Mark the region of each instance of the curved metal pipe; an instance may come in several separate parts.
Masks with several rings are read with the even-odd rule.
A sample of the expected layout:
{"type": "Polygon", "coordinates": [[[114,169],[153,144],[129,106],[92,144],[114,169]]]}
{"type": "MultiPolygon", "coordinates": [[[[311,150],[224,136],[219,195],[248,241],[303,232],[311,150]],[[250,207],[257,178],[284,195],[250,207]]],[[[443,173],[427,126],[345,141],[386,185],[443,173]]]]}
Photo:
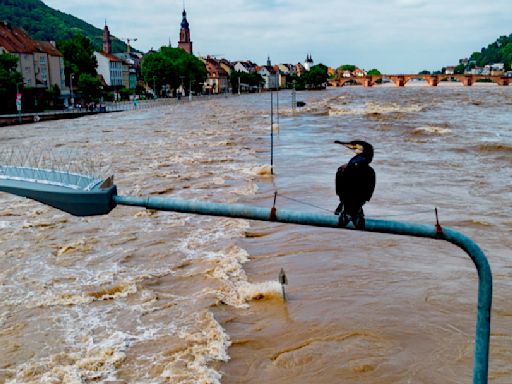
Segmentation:
{"type": "MultiPolygon", "coordinates": [[[[465,235],[450,228],[443,228],[441,233],[434,225],[425,225],[392,221],[366,219],[365,231],[429,238],[448,241],[462,249],[469,255],[476,267],[479,278],[473,373],[473,384],[488,384],[488,369],[490,330],[490,322],[492,299],[492,273],[486,257],[478,245],[465,235]]],[[[334,215],[318,214],[278,209],[265,208],[239,204],[226,204],[154,197],[147,197],[113,196],[113,201],[119,205],[139,206],[151,209],[187,213],[248,219],[252,220],[267,221],[324,227],[339,228],[339,217],[334,215]]],[[[348,229],[355,229],[351,225],[348,229]]]]}

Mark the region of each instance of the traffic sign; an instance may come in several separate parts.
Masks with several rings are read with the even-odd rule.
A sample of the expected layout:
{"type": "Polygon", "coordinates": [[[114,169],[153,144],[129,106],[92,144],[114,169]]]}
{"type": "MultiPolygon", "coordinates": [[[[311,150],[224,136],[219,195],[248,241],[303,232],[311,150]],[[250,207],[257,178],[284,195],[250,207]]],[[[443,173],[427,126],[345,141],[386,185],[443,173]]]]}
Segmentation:
{"type": "Polygon", "coordinates": [[[17,93],[16,98],[16,103],[17,111],[21,111],[21,103],[22,95],[21,93],[17,93]]]}

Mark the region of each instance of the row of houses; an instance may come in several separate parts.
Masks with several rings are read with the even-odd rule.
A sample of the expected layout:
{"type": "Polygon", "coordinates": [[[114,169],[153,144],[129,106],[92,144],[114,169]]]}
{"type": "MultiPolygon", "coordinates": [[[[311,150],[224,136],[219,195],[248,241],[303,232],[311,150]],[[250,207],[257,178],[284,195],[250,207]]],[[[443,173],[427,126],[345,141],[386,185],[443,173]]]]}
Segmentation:
{"type": "MultiPolygon", "coordinates": [[[[462,65],[464,66],[464,73],[467,74],[489,76],[512,76],[512,72],[505,72],[505,63],[497,63],[485,65],[484,67],[480,67],[476,66],[476,61],[465,58],[459,60],[459,66],[462,65]]],[[[448,66],[444,69],[446,74],[454,74],[455,72],[456,66],[448,66]]]]}
{"type": "MultiPolygon", "coordinates": [[[[230,91],[230,77],[233,72],[250,73],[258,73],[262,78],[261,89],[275,89],[287,87],[290,76],[295,75],[300,77],[302,73],[309,71],[314,64],[312,56],[308,54],[304,64],[300,63],[294,64],[280,64],[272,65],[269,56],[265,65],[259,65],[249,60],[230,61],[224,58],[219,59],[210,56],[199,58],[205,63],[207,71],[207,78],[204,88],[205,93],[213,93],[211,94],[224,93],[230,91]]],[[[245,84],[241,84],[242,91],[247,90],[248,86],[245,84]]]]}
{"type": "MultiPolygon", "coordinates": [[[[77,81],[79,74],[67,74],[69,79],[65,78],[63,55],[58,51],[54,42],[36,41],[30,38],[26,32],[3,21],[0,25],[0,52],[7,52],[18,57],[18,71],[22,73],[25,87],[32,87],[49,89],[56,84],[59,88],[62,96],[71,100],[73,95],[73,81],[77,81]]],[[[248,60],[229,61],[223,58],[219,59],[212,56],[199,57],[204,62],[207,73],[207,79],[203,85],[203,92],[211,94],[227,93],[231,90],[230,77],[233,71],[259,74],[262,78],[262,84],[257,88],[268,89],[287,88],[289,79],[293,75],[300,76],[314,65],[312,57],[309,53],[304,63],[272,65],[269,57],[265,65],[260,65],[248,60]]],[[[115,98],[119,96],[118,91],[122,88],[135,89],[138,84],[145,86],[148,91],[153,92],[151,84],[144,84],[141,74],[141,67],[144,55],[138,52],[124,52],[118,53],[112,52],[112,37],[106,23],[103,30],[103,43],[102,50],[94,53],[98,65],[97,70],[98,76],[103,86],[113,89],[115,98]]],[[[181,26],[179,47],[192,54],[189,25],[184,11],[181,26]]],[[[248,90],[246,84],[240,84],[241,90],[248,90]]]]}
{"type": "Polygon", "coordinates": [[[9,53],[18,58],[17,71],[22,74],[24,85],[28,87],[50,89],[53,85],[57,85],[61,89],[65,88],[64,65],[64,60],[63,55],[56,49],[55,42],[39,41],[31,39],[23,30],[16,28],[5,22],[0,22],[0,53],[9,53]]]}
{"type": "MultiPolygon", "coordinates": [[[[80,74],[68,74],[73,78],[66,81],[64,67],[64,57],[58,50],[54,41],[40,41],[34,40],[24,31],[6,22],[0,22],[0,53],[8,53],[18,58],[17,69],[23,76],[23,85],[28,88],[50,89],[55,86],[59,87],[62,96],[72,96],[73,79],[77,79],[80,74]]],[[[135,89],[137,82],[142,57],[141,53],[112,53],[110,35],[107,25],[105,26],[104,35],[104,48],[102,52],[94,52],[98,64],[97,71],[101,82],[106,87],[135,89]]]]}

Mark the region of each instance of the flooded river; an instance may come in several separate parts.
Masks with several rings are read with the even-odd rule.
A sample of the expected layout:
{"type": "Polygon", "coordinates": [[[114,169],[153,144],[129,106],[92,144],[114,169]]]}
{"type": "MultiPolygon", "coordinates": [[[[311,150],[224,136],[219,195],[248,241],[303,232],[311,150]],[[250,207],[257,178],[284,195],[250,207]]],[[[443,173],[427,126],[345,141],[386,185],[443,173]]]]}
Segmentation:
{"type": "MultiPolygon", "coordinates": [[[[79,218],[22,198],[0,193],[0,382],[11,383],[347,383],[471,383],[477,282],[474,264],[459,248],[444,242],[379,234],[160,212],[131,207],[116,207],[109,216],[79,218]],[[282,300],[278,276],[282,267],[288,276],[287,301],[282,300]]],[[[444,84],[438,87],[349,87],[297,94],[307,105],[291,113],[291,92],[281,91],[279,127],[274,133],[274,176],[270,176],[270,94],[198,100],[190,103],[0,129],[0,148],[44,148],[75,161],[109,163],[120,195],[173,197],[272,207],[275,190],[278,208],[331,214],[338,204],[333,188],[336,168],[350,159],[352,153],[332,141],[362,139],[374,144],[377,185],[373,198],[364,208],[367,217],[435,225],[434,207],[438,207],[441,224],[464,232],[478,243],[489,258],[495,280],[491,332],[490,383],[512,384],[512,185],[512,88],[480,83],[472,87],[444,84]]]]}

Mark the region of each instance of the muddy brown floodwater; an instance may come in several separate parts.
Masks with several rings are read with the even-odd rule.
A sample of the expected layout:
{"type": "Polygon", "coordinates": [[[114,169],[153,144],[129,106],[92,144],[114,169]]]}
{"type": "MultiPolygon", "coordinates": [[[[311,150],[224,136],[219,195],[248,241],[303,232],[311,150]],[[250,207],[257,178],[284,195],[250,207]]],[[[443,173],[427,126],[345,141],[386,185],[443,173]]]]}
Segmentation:
{"type": "MultiPolygon", "coordinates": [[[[472,261],[460,249],[445,242],[388,235],[152,211],[130,207],[116,207],[109,216],[78,218],[29,200],[0,193],[0,383],[334,383],[470,383],[472,374],[477,278],[472,261]],[[283,302],[278,277],[281,267],[287,272],[287,302],[283,302]]],[[[466,233],[484,249],[493,270],[494,284],[489,382],[512,384],[512,208],[512,129],[512,88],[480,83],[472,87],[444,84],[438,87],[349,87],[297,94],[307,105],[292,115],[289,92],[281,91],[279,127],[275,133],[274,177],[269,170],[270,94],[208,99],[156,108],[0,129],[0,149],[44,148],[72,161],[98,161],[110,164],[120,195],[151,195],[272,206],[274,191],[278,191],[277,207],[330,214],[337,205],[334,189],[334,171],[351,157],[349,151],[332,143],[336,140],[366,139],[375,146],[376,192],[365,208],[366,217],[434,224],[434,206],[439,208],[441,224],[466,233]]]]}

